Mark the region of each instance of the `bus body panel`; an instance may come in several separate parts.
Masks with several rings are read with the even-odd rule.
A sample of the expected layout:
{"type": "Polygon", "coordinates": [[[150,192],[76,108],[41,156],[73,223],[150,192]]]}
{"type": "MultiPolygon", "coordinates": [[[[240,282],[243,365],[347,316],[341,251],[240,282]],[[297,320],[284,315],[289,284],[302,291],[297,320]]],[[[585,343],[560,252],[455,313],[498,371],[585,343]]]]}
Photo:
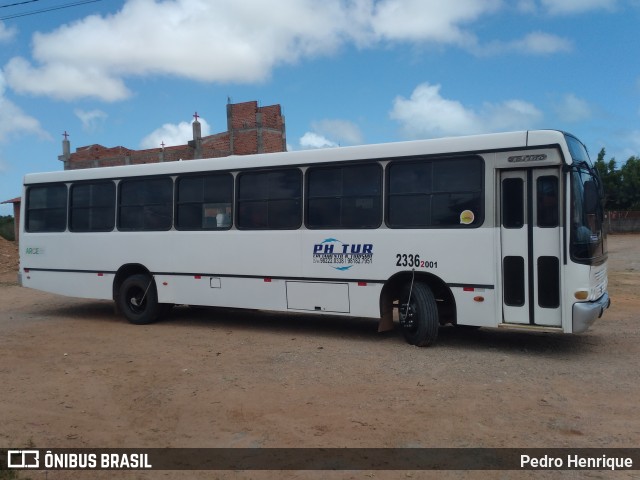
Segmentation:
{"type": "Polygon", "coordinates": [[[236,224],[226,231],[153,231],[71,232],[29,232],[25,226],[27,202],[22,202],[20,260],[20,274],[23,286],[80,298],[113,299],[119,270],[136,265],[153,275],[160,303],[170,303],[380,318],[384,289],[401,277],[403,282],[435,282],[450,293],[455,323],[489,327],[552,327],[567,333],[582,331],[608,306],[606,260],[597,265],[575,263],[568,253],[571,183],[563,168],[573,163],[563,132],[534,131],[275,154],[32,174],[25,176],[23,199],[31,186],[62,182],[67,185],[97,179],[119,180],[134,177],[170,176],[174,180],[182,175],[218,171],[233,172],[235,190],[238,172],[288,167],[299,168],[306,179],[308,167],[355,162],[378,162],[384,168],[382,222],[378,228],[348,229],[309,229],[304,225],[292,230],[238,230],[236,224]],[[455,210],[461,223],[444,228],[388,228],[387,223],[387,172],[397,159],[445,158],[479,156],[484,161],[483,204],[479,211],[455,210]],[[522,181],[523,214],[527,216],[520,229],[504,226],[503,181],[511,179],[522,181]],[[537,226],[540,190],[545,178],[557,178],[558,224],[537,226]],[[469,218],[481,217],[483,222],[475,228],[463,227],[469,218]],[[520,300],[513,288],[514,277],[522,291],[520,300]],[[588,298],[577,295],[586,290],[588,298]]]}
{"type": "Polygon", "coordinates": [[[25,287],[31,288],[65,296],[88,299],[111,300],[113,297],[113,283],[114,275],[112,274],[97,272],[81,272],[67,271],[29,269],[21,274],[21,285],[25,287]]]}

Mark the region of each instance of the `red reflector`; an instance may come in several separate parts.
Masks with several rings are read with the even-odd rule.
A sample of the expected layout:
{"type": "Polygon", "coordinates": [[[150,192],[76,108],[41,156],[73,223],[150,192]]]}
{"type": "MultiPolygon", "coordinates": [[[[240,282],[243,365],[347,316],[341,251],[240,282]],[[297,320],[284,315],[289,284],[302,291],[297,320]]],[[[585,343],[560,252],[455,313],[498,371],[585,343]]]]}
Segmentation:
{"type": "Polygon", "coordinates": [[[358,286],[367,286],[367,282],[358,282],[358,286]]]}
{"type": "Polygon", "coordinates": [[[195,274],[194,279],[198,279],[198,280],[202,278],[200,275],[196,275],[195,274]]]}
{"type": "Polygon", "coordinates": [[[98,275],[97,276],[101,277],[105,275],[101,272],[100,272],[96,274],[98,275]]]}
{"type": "Polygon", "coordinates": [[[168,285],[168,282],[163,282],[163,285],[166,286],[168,285]]]}
{"type": "Polygon", "coordinates": [[[269,283],[273,280],[272,279],[268,277],[266,277],[265,279],[264,277],[264,282],[269,283]]]}
{"type": "Polygon", "coordinates": [[[474,287],[463,287],[463,291],[467,291],[472,292],[474,291],[474,287]]]}
{"type": "Polygon", "coordinates": [[[25,273],[29,273],[30,269],[26,268],[24,270],[25,273]]]}
{"type": "Polygon", "coordinates": [[[474,301],[478,302],[482,302],[484,301],[484,297],[482,296],[475,296],[474,299],[474,301]]]}

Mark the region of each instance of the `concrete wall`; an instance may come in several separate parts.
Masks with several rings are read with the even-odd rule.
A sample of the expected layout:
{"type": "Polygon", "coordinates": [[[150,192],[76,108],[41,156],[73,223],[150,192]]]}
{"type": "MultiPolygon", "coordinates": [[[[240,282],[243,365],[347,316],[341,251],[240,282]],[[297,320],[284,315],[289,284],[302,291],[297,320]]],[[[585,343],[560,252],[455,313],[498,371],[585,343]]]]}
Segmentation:
{"type": "Polygon", "coordinates": [[[640,211],[606,211],[605,226],[609,233],[640,233],[640,211]]]}

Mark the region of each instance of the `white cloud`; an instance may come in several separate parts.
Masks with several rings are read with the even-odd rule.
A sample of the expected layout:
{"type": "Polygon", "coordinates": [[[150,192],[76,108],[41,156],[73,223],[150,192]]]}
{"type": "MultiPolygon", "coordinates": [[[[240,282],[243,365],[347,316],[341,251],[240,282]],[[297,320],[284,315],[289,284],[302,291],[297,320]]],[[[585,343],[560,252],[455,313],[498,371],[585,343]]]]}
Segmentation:
{"type": "Polygon", "coordinates": [[[533,104],[520,100],[510,100],[497,104],[486,103],[477,111],[464,105],[458,101],[445,98],[440,95],[440,85],[431,85],[427,82],[417,86],[409,99],[399,96],[394,101],[393,108],[390,113],[391,118],[400,122],[405,135],[411,138],[427,138],[495,132],[507,130],[526,129],[531,128],[539,123],[542,118],[542,114],[533,104]]]}
{"type": "Polygon", "coordinates": [[[357,125],[347,120],[335,119],[325,119],[323,120],[312,122],[312,128],[314,132],[320,135],[335,139],[340,144],[352,145],[363,144],[363,136],[361,131],[357,125]]]}
{"type": "Polygon", "coordinates": [[[551,54],[561,52],[568,52],[572,50],[572,45],[570,41],[559,36],[542,32],[532,32],[527,35],[521,40],[513,42],[512,46],[514,50],[521,51],[525,53],[536,54],[551,54]]]}
{"type": "Polygon", "coordinates": [[[0,42],[6,42],[14,38],[17,32],[17,30],[13,27],[8,28],[1,20],[0,23],[0,42]]]}
{"type": "Polygon", "coordinates": [[[516,8],[519,12],[524,13],[535,13],[536,11],[536,1],[534,0],[518,0],[516,4],[516,8]]]}
{"type": "MultiPolygon", "coordinates": [[[[165,146],[183,145],[193,139],[193,131],[192,122],[184,121],[177,124],[166,123],[143,138],[140,143],[140,148],[146,149],[153,148],[159,148],[163,142],[165,146]]],[[[203,117],[198,117],[201,124],[201,130],[202,136],[210,135],[210,127],[207,121],[203,117]]]]}
{"type": "Polygon", "coordinates": [[[15,37],[18,32],[15,27],[8,27],[3,23],[5,22],[0,21],[0,43],[3,42],[7,42],[15,37]]]}
{"type": "Polygon", "coordinates": [[[107,118],[108,114],[101,110],[97,109],[86,111],[79,109],[75,109],[74,114],[79,118],[82,123],[82,127],[84,131],[90,132],[94,132],[98,130],[103,125],[107,118]]]}
{"type": "Polygon", "coordinates": [[[573,45],[571,41],[556,35],[543,32],[531,32],[522,38],[508,42],[491,42],[485,45],[478,45],[472,49],[477,55],[494,55],[512,52],[530,55],[546,55],[569,52],[573,50],[573,45]]]}
{"type": "Polygon", "coordinates": [[[592,111],[588,103],[584,100],[579,98],[573,94],[567,94],[562,99],[555,107],[556,114],[558,115],[559,119],[565,122],[572,123],[590,119],[592,116],[592,111]]]}
{"type": "Polygon", "coordinates": [[[11,137],[32,134],[45,139],[50,138],[49,134],[42,129],[38,120],[22,111],[19,107],[5,97],[5,82],[3,72],[0,70],[0,142],[6,141],[11,137]]]}
{"type": "Polygon", "coordinates": [[[300,139],[300,146],[304,149],[319,148],[338,147],[338,144],[330,140],[325,137],[314,132],[306,132],[300,139]]]}
{"type": "Polygon", "coordinates": [[[20,108],[6,98],[0,97],[0,142],[7,141],[10,137],[33,134],[44,139],[49,139],[50,135],[42,129],[41,125],[37,119],[24,113],[20,108]]]}
{"type": "Polygon", "coordinates": [[[259,82],[268,79],[273,69],[283,64],[292,64],[304,58],[334,53],[342,47],[354,43],[360,48],[370,48],[381,42],[439,43],[472,48],[478,42],[469,26],[484,15],[497,11],[503,4],[501,0],[460,0],[444,3],[439,0],[280,0],[277,5],[259,0],[219,0],[214,2],[201,0],[127,0],[122,9],[111,15],[93,15],[50,32],[33,34],[32,58],[13,57],[4,68],[10,87],[19,93],[42,95],[64,100],[92,97],[107,101],[119,101],[132,95],[125,81],[136,76],[168,75],[206,82],[259,82]]]}
{"type": "Polygon", "coordinates": [[[582,13],[593,10],[604,9],[611,10],[615,8],[619,0],[541,0],[541,3],[548,12],[553,15],[567,15],[579,13],[582,13]]]}
{"type": "Polygon", "coordinates": [[[91,64],[99,61],[89,63],[84,67],[80,64],[51,62],[40,68],[33,68],[30,63],[21,57],[15,57],[8,62],[4,69],[7,81],[13,90],[19,93],[26,93],[49,96],[60,100],[71,100],[86,97],[92,97],[107,101],[123,100],[131,94],[122,81],[101,68],[97,68],[91,64]]]}
{"type": "Polygon", "coordinates": [[[370,20],[372,31],[377,38],[396,41],[410,41],[419,42],[430,41],[463,45],[476,42],[474,36],[468,32],[464,30],[463,26],[477,19],[484,14],[489,13],[497,9],[500,5],[499,0],[457,0],[453,2],[443,2],[439,0],[386,0],[376,3],[370,20]]]}
{"type": "Polygon", "coordinates": [[[269,77],[271,69],[280,64],[295,62],[304,56],[323,54],[333,51],[339,46],[348,29],[341,2],[334,0],[320,4],[312,1],[281,0],[276,8],[270,3],[259,0],[248,1],[224,0],[212,2],[197,0],[171,0],[160,2],[149,0],[128,0],[119,12],[104,17],[93,15],[73,24],[65,25],[49,33],[36,33],[33,37],[33,64],[21,57],[13,58],[5,68],[9,83],[16,91],[51,96],[67,100],[92,96],[108,101],[121,100],[131,95],[124,83],[125,77],[166,74],[207,82],[259,82],[269,77]]]}

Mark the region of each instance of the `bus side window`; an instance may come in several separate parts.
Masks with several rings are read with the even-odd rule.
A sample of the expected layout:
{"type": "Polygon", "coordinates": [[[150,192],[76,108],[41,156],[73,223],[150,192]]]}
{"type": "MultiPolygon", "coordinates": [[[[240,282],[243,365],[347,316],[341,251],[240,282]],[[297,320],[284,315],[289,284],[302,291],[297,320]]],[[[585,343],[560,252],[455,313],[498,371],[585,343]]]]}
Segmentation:
{"type": "Polygon", "coordinates": [[[310,168],[307,172],[307,214],[306,223],[308,228],[316,229],[325,228],[346,228],[350,229],[369,228],[376,228],[380,226],[382,220],[381,215],[382,169],[380,165],[376,163],[364,165],[310,168]]]}
{"type": "Polygon", "coordinates": [[[50,184],[52,185],[36,186],[29,187],[27,192],[26,217],[26,230],[29,232],[61,232],[66,230],[67,222],[67,186],[64,184],[50,184]]]}
{"type": "Polygon", "coordinates": [[[74,232],[81,232],[112,231],[115,225],[115,184],[111,181],[98,181],[100,182],[83,183],[75,184],[71,186],[69,229],[74,232]]]}
{"type": "Polygon", "coordinates": [[[176,230],[225,230],[231,227],[233,191],[233,178],[231,174],[222,174],[198,175],[180,177],[177,181],[176,194],[176,230]]]}
{"type": "Polygon", "coordinates": [[[242,173],[238,174],[238,210],[237,224],[239,229],[298,229],[302,222],[301,202],[302,192],[302,173],[298,168],[290,169],[242,173]]]}
{"type": "Polygon", "coordinates": [[[483,163],[481,157],[429,159],[406,162],[394,162],[389,166],[387,221],[391,228],[472,228],[481,225],[484,219],[483,198],[483,163]]]}
{"type": "Polygon", "coordinates": [[[172,223],[173,195],[173,181],[169,176],[160,178],[126,179],[119,183],[118,229],[125,231],[155,231],[170,230],[172,223]]]}
{"type": "Polygon", "coordinates": [[[432,162],[423,162],[417,163],[411,162],[394,164],[389,167],[388,208],[388,221],[390,226],[396,228],[419,227],[427,227],[431,225],[432,175],[432,162]]]}

